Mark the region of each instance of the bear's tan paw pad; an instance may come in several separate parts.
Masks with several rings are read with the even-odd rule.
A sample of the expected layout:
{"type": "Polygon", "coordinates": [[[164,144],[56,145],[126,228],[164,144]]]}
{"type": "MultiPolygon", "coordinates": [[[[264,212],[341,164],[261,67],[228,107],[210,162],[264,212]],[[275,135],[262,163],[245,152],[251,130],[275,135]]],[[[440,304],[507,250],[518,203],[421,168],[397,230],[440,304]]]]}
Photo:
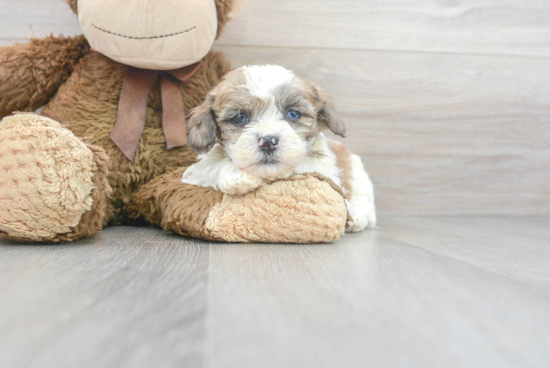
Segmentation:
{"type": "Polygon", "coordinates": [[[308,243],[327,242],[338,239],[344,231],[348,213],[343,197],[326,182],[310,176],[299,176],[292,180],[276,182],[270,185],[264,186],[253,192],[240,196],[224,195],[222,202],[215,205],[211,210],[206,221],[205,225],[211,235],[217,238],[232,242],[271,242],[294,243],[308,243]]]}
{"type": "Polygon", "coordinates": [[[0,125],[0,231],[12,237],[33,241],[51,237],[69,232],[78,224],[83,214],[91,208],[92,202],[93,153],[72,133],[53,120],[33,114],[20,113],[4,119],[0,125]]]}

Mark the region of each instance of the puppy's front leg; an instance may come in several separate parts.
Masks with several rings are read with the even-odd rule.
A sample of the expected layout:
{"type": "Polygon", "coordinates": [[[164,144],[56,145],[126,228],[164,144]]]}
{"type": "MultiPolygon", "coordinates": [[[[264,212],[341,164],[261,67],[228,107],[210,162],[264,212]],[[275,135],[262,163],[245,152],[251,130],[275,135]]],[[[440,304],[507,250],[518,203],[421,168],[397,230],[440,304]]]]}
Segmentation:
{"type": "Polygon", "coordinates": [[[263,180],[255,176],[251,175],[245,171],[237,167],[228,158],[223,161],[223,166],[220,171],[218,186],[220,191],[227,194],[240,195],[245,194],[256,189],[264,183],[263,180]]]}
{"type": "Polygon", "coordinates": [[[245,194],[261,186],[263,182],[260,178],[253,176],[241,169],[235,166],[233,162],[226,156],[224,151],[220,145],[216,144],[211,151],[201,157],[199,161],[187,169],[182,178],[182,182],[203,187],[210,187],[228,194],[245,194]]]}

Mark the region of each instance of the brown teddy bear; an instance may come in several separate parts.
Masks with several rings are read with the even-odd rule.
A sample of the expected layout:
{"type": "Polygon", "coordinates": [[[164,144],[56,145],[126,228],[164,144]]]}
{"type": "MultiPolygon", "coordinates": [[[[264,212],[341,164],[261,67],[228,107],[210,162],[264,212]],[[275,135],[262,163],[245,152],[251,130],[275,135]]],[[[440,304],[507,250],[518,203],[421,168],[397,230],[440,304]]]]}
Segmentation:
{"type": "Polygon", "coordinates": [[[181,234],[222,241],[321,242],[337,239],[344,231],[348,215],[342,191],[327,179],[315,174],[299,176],[273,183],[245,196],[230,196],[214,190],[181,183],[182,172],[197,159],[187,144],[185,113],[200,104],[208,93],[230,69],[230,64],[220,52],[209,51],[228,20],[238,13],[246,0],[176,0],[135,2],[131,1],[69,0],[69,4],[78,16],[84,35],[75,37],[48,37],[0,49],[0,118],[5,117],[0,124],[0,235],[20,241],[63,243],[94,235],[108,224],[131,224],[141,219],[181,234]],[[45,105],[41,116],[17,111],[33,111],[45,105]]]}

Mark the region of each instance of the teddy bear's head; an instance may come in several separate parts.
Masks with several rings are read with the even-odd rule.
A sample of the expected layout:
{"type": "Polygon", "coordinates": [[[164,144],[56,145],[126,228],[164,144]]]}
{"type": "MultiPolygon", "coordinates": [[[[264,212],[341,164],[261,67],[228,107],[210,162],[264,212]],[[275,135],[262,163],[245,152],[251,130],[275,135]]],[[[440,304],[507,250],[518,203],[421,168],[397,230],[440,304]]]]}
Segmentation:
{"type": "Polygon", "coordinates": [[[211,48],[213,43],[219,36],[227,21],[237,15],[243,7],[247,0],[120,0],[66,0],[77,15],[83,32],[91,46],[97,51],[114,60],[124,64],[144,69],[165,70],[175,69],[190,65],[202,59],[211,48]]]}

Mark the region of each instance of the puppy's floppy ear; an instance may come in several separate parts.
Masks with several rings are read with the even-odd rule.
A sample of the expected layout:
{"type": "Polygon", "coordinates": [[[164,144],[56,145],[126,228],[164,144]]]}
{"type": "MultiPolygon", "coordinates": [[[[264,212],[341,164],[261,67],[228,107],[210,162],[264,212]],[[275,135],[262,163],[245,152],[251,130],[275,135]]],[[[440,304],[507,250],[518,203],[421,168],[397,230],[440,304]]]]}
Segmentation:
{"type": "Polygon", "coordinates": [[[189,137],[188,142],[193,151],[200,153],[205,153],[213,146],[216,136],[216,129],[215,115],[212,109],[212,105],[216,97],[217,88],[214,88],[207,96],[203,103],[190,111],[190,118],[188,123],[189,131],[189,137]]]}
{"type": "Polygon", "coordinates": [[[340,119],[336,113],[333,101],[331,97],[327,94],[318,86],[313,85],[318,95],[320,105],[320,109],[317,116],[320,122],[327,126],[333,133],[342,137],[346,137],[346,126],[340,119]]]}

